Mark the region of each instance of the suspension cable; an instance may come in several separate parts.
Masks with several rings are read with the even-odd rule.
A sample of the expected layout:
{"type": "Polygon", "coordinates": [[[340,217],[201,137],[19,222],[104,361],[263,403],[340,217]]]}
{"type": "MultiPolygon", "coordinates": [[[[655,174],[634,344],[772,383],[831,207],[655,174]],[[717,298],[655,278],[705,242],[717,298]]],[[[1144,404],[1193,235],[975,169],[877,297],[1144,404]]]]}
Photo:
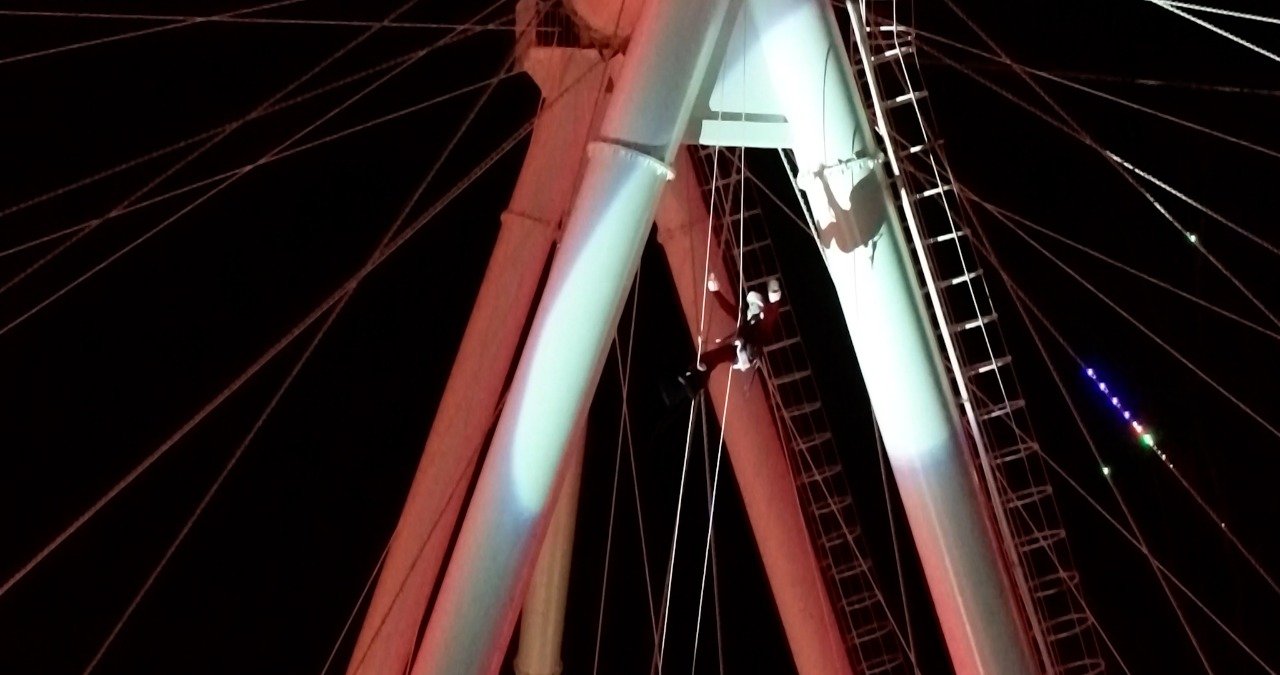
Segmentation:
{"type": "MultiPolygon", "coordinates": [[[[632,291],[630,327],[625,358],[622,352],[617,330],[614,335],[613,346],[618,366],[622,395],[616,456],[610,503],[610,512],[606,538],[605,556],[603,569],[592,673],[598,672],[600,651],[602,642],[604,613],[615,521],[618,485],[624,438],[629,448],[634,447],[629,420],[628,396],[640,289],[641,269],[638,269],[632,291]]],[[[647,597],[650,613],[650,624],[653,637],[657,640],[657,625],[650,576],[647,549],[642,542],[642,556],[647,597]]],[[[643,542],[644,537],[642,519],[639,530],[643,542]]]]}
{"type": "MultiPolygon", "coordinates": [[[[1249,49],[1267,57],[1274,61],[1280,62],[1280,56],[1257,45],[1208,21],[1204,20],[1178,8],[1175,3],[1164,0],[1145,0],[1153,4],[1180,16],[1249,49]]],[[[1248,15],[1249,18],[1262,18],[1257,15],[1248,15]]]]}
{"type": "MultiPolygon", "coordinates": [[[[368,30],[336,51],[283,89],[278,91],[244,117],[228,125],[209,141],[184,157],[96,220],[0,286],[0,294],[8,290],[87,235],[101,223],[117,215],[122,209],[127,208],[162,182],[206,152],[255,116],[260,116],[265,109],[277,103],[289,93],[309,80],[376,32],[379,28],[375,27],[368,30]]],[[[286,148],[295,140],[348,106],[410,64],[412,60],[401,65],[369,87],[358,93],[268,154],[273,155],[286,148]]],[[[201,202],[238,178],[242,173],[230,178],[135,242],[140,243],[201,202]]],[[[419,0],[409,0],[388,17],[388,21],[411,7],[419,0]]],[[[0,330],[0,335],[27,316],[23,315],[20,319],[0,330]]],[[[80,283],[78,278],[71,286],[80,283]]],[[[53,297],[60,295],[64,291],[59,291],[53,297]]]]}
{"type": "MultiPolygon", "coordinates": [[[[262,11],[268,6],[219,15],[141,14],[98,12],[71,12],[20,10],[0,10],[0,16],[67,19],[89,19],[135,21],[172,21],[185,22],[168,27],[179,27],[188,23],[325,26],[338,27],[361,27],[382,26],[388,28],[442,29],[472,29],[510,31],[517,27],[511,22],[502,21],[485,24],[469,23],[416,22],[410,21],[381,23],[377,21],[359,20],[311,19],[272,17],[244,17],[243,13],[262,11]]],[[[298,3],[304,0],[291,0],[298,3]]],[[[531,30],[541,30],[535,27],[531,30]]]]}
{"type": "Polygon", "coordinates": [[[222,18],[230,18],[238,15],[267,10],[298,3],[305,0],[281,0],[279,1],[226,13],[211,17],[192,17],[164,25],[151,27],[36,51],[4,57],[0,57],[0,65],[6,64],[107,43],[192,25],[222,18]]]}
{"type": "MultiPolygon", "coordinates": [[[[1280,320],[1233,274],[1178,220],[1120,164],[1116,155],[1102,147],[1090,136],[1016,64],[1010,61],[1012,67],[1066,122],[1059,122],[995,84],[971,71],[932,48],[921,43],[922,48],[953,67],[978,81],[1084,143],[1097,152],[1175,228],[1185,238],[1229,281],[1253,304],[1275,324],[1280,327],[1280,320]]],[[[996,44],[987,39],[989,45],[1007,59],[996,44]]],[[[980,30],[971,22],[975,31],[980,30]]],[[[985,33],[978,33],[985,38],[985,33]]]]}
{"type": "MultiPolygon", "coordinates": [[[[1077,273],[1059,261],[1040,245],[1016,228],[1011,226],[1014,232],[1020,234],[1024,239],[1056,264],[1114,310],[1162,347],[1201,378],[1274,435],[1280,438],[1280,430],[1268,422],[1259,414],[1238,398],[1232,394],[1133,317],[1077,273]]],[[[986,202],[969,192],[969,197],[979,204],[986,206],[986,202]]],[[[999,220],[1008,224],[1000,211],[992,210],[999,220]]]]}
{"type": "MultiPolygon", "coordinates": [[[[0,209],[0,219],[58,196],[93,183],[137,165],[162,156],[215,135],[233,126],[237,122],[231,122],[207,130],[172,144],[149,152],[13,205],[0,209]]],[[[258,114],[246,116],[246,120],[256,119],[291,107],[333,90],[395,66],[416,56],[416,50],[341,78],[263,109],[258,114]]],[[[471,34],[465,32],[452,37],[448,36],[436,44],[448,44],[471,34]]]]}
{"type": "Polygon", "coordinates": [[[193,416],[31,559],[0,586],[1,597],[111,500],[145,471],[251,378],[330,308],[402,246],[491,166],[520,142],[531,131],[533,123],[529,122],[516,131],[397,236],[381,251],[368,261],[261,355],[193,416]]]}
{"type": "MultiPolygon", "coordinates": [[[[140,245],[197,206],[232,184],[252,170],[256,164],[240,170],[125,246],[26,311],[0,329],[1,336],[134,248],[140,245]]],[[[414,58],[399,65],[267,153],[263,160],[276,156],[306,134],[351,105],[414,63],[431,49],[427,48],[414,58]]],[[[167,177],[230,133],[224,132],[181,161],[116,207],[109,215],[129,205],[167,177]]],[[[105,218],[98,220],[66,241],[0,288],[1,293],[60,253],[93,230],[105,218]]],[[[274,103],[281,97],[360,42],[377,29],[371,29],[274,96],[263,107],[274,103]]],[[[391,18],[410,8],[417,0],[409,1],[392,13],[391,18]]],[[[503,0],[498,0],[478,15],[483,16],[502,4],[503,0]]]]}
{"type": "MultiPolygon", "coordinates": [[[[1258,560],[1231,531],[1225,521],[1191,485],[1171,463],[1166,460],[1161,462],[1177,479],[1182,487],[1212,521],[1218,530],[1222,532],[1271,588],[1280,596],[1280,586],[1265,569],[1258,560]]],[[[1024,302],[1028,303],[1035,315],[1074,361],[1083,369],[1087,365],[1057,328],[1032,304],[1023,291],[1012,284],[1003,270],[999,271],[1006,279],[1012,291],[1020,295],[1024,302]]],[[[995,264],[994,255],[988,248],[982,250],[984,255],[995,264]]],[[[992,205],[982,204],[989,209],[993,209],[992,205]]],[[[976,203],[983,203],[979,199],[973,198],[976,203]]]]}
{"type": "MultiPolygon", "coordinates": [[[[1220,307],[1197,296],[1193,295],[1157,278],[1050,229],[981,199],[967,190],[966,186],[954,185],[955,190],[990,210],[1054,239],[1086,254],[1187,300],[1207,310],[1217,313],[1242,325],[1255,330],[1280,342],[1280,333],[1274,332],[1247,319],[1220,307]]],[[[1010,223],[1009,227],[1017,227],[1010,223]]]]}
{"type": "Polygon", "coordinates": [[[917,30],[916,34],[932,41],[944,44],[993,61],[1016,71],[1020,69],[1026,72],[1156,117],[1164,120],[1273,157],[1280,158],[1280,152],[1254,142],[1234,136],[1162,111],[1139,104],[1109,93],[1087,86],[1050,72],[1016,63],[1009,59],[934,33],[917,30]]]}
{"type": "MultiPolygon", "coordinates": [[[[300,145],[294,146],[271,157],[263,157],[254,161],[137,202],[117,213],[117,217],[142,209],[248,170],[278,161],[370,128],[399,118],[503,80],[517,76],[519,72],[511,71],[496,76],[429,99],[400,110],[392,112],[300,145]]],[[[0,257],[7,256],[59,237],[78,232],[94,225],[98,220],[89,220],[1,251],[0,257]]]]}
{"type": "MultiPolygon", "coordinates": [[[[1116,520],[1058,464],[1042,450],[1039,455],[1137,549],[1145,555],[1155,571],[1158,579],[1170,581],[1189,598],[1245,651],[1267,671],[1275,675],[1273,670],[1193,593],[1162,563],[1158,560],[1146,545],[1131,518],[1132,533],[1116,520]]],[[[1036,343],[1040,354],[1056,383],[1083,436],[1098,462],[1102,463],[1094,441],[1073,403],[1060,376],[1049,359],[1047,351],[1027,316],[1024,308],[1029,308],[1045,325],[1049,325],[1044,317],[1012,280],[995,259],[988,248],[984,252],[1010,289],[1016,305],[1036,343]]],[[[1124,509],[1113,481],[1107,480],[1109,485],[1124,509]]]]}

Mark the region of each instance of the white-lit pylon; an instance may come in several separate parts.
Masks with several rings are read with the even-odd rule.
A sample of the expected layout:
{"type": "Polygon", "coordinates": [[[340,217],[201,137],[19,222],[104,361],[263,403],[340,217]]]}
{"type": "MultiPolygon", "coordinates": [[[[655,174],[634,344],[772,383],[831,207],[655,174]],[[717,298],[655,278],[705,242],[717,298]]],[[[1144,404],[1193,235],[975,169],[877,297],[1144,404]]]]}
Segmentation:
{"type": "MultiPolygon", "coordinates": [[[[775,93],[773,97],[785,115],[802,186],[815,219],[824,258],[835,285],[953,663],[958,673],[1027,674],[1035,672],[1031,637],[1023,627],[1011,577],[1004,564],[990,506],[985,502],[930,325],[896,214],[892,190],[837,31],[830,4],[816,0],[748,0],[749,18],[775,93]]],[[[864,22],[855,19],[854,30],[861,30],[864,22]]]]}
{"type": "Polygon", "coordinates": [[[887,181],[827,5],[820,0],[765,0],[693,2],[649,0],[630,44],[622,76],[580,190],[474,496],[413,669],[414,674],[497,672],[565,464],[565,447],[572,428],[582,421],[663,183],[681,139],[737,145],[793,148],[869,391],[882,430],[949,649],[958,673],[1033,673],[1028,640],[1021,626],[956,414],[904,249],[887,181]],[[736,51],[724,19],[730,4],[740,18],[732,35],[742,49],[736,51]],[[724,60],[718,76],[706,77],[711,58],[724,60]],[[765,108],[733,107],[735,101],[765,108]]]}
{"type": "Polygon", "coordinates": [[[585,426],[579,426],[570,442],[564,473],[564,483],[559,492],[548,529],[539,551],[521,613],[518,651],[513,664],[516,675],[559,675],[562,671],[561,651],[579,493],[585,444],[585,426]]]}
{"type": "Polygon", "coordinates": [[[405,672],[418,637],[428,602],[475,469],[476,460],[489,431],[542,273],[571,200],[585,146],[599,119],[607,68],[596,51],[533,47],[523,54],[522,65],[540,85],[547,101],[536,120],[526,160],[510,200],[486,273],[389,549],[347,670],[348,675],[377,675],[405,672]]]}
{"type": "Polygon", "coordinates": [[[691,2],[649,1],[630,47],[601,128],[600,139],[593,143],[585,172],[499,420],[413,669],[414,675],[492,673],[499,668],[562,475],[566,445],[573,428],[585,418],[628,287],[634,276],[661,189],[667,180],[694,102],[695,84],[702,82],[729,0],[691,2]]]}

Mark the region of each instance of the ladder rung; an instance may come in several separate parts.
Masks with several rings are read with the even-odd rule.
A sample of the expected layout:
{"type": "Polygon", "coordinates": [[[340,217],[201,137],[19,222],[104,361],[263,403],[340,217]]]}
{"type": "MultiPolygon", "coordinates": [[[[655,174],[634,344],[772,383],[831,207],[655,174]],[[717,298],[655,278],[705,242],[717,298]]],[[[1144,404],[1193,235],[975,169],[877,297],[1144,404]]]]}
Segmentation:
{"type": "Polygon", "coordinates": [[[821,401],[808,401],[786,408],[785,407],[783,412],[788,418],[812,412],[821,408],[821,401]]]}
{"type": "Polygon", "coordinates": [[[956,333],[965,330],[971,329],[992,322],[997,318],[997,313],[993,313],[965,322],[961,322],[951,325],[950,329],[952,333],[956,333]]]}
{"type": "Polygon", "coordinates": [[[875,65],[904,56],[915,51],[912,45],[907,45],[902,47],[896,47],[872,57],[871,64],[875,65]]]}
{"type": "Polygon", "coordinates": [[[994,463],[999,464],[1031,455],[1038,450],[1038,445],[1033,442],[1027,442],[1001,449],[995,453],[992,457],[994,463]]]}
{"type": "Polygon", "coordinates": [[[1079,634],[1089,627],[1093,622],[1091,615],[1083,612],[1073,612],[1053,619],[1045,623],[1044,630],[1050,641],[1055,641],[1079,634]]]}
{"type": "Polygon", "coordinates": [[[937,288],[946,288],[958,284],[968,282],[982,274],[981,268],[980,269],[955,277],[948,279],[937,281],[937,288]]]}
{"type": "Polygon", "coordinates": [[[813,505],[812,509],[815,514],[819,514],[832,513],[851,504],[852,500],[851,496],[844,494],[822,501],[816,501],[813,505]]]}
{"type": "Polygon", "coordinates": [[[923,99],[928,94],[923,91],[912,91],[896,97],[885,102],[884,107],[887,110],[892,109],[907,103],[917,100],[923,99]]]}
{"type": "Polygon", "coordinates": [[[965,375],[969,377],[991,371],[1010,363],[1012,359],[1011,356],[1004,356],[969,367],[964,370],[965,375]]]}
{"type": "Polygon", "coordinates": [[[804,369],[793,373],[773,377],[773,381],[775,385],[787,384],[802,379],[811,375],[812,371],[808,369],[804,369]]]}
{"type": "Polygon", "coordinates": [[[1006,401],[988,408],[978,411],[977,413],[979,420],[986,420],[1001,416],[1006,415],[1025,406],[1024,400],[1020,399],[1016,399],[1013,401],[1006,401]]]}
{"type": "Polygon", "coordinates": [[[855,535],[842,528],[839,528],[824,535],[820,540],[823,547],[828,549],[840,545],[848,545],[852,547],[852,540],[855,535]]]}
{"type": "Polygon", "coordinates": [[[1034,549],[1048,547],[1058,541],[1065,539],[1065,530],[1058,529],[1038,531],[1031,534],[1018,540],[1016,547],[1020,553],[1025,553],[1034,549]]]}
{"type": "Polygon", "coordinates": [[[797,343],[800,341],[800,337],[791,337],[779,341],[764,347],[764,352],[767,353],[781,349],[797,343]]]}
{"type": "Polygon", "coordinates": [[[931,244],[940,243],[968,235],[968,231],[964,229],[960,229],[938,236],[929,238],[925,240],[925,243],[931,245],[931,244]]]}
{"type": "MultiPolygon", "coordinates": [[[[802,441],[795,449],[806,450],[814,446],[818,445],[831,439],[833,435],[829,432],[822,432],[802,441]]],[[[840,465],[837,464],[832,467],[836,472],[840,469],[840,465]]]]}
{"type": "Polygon", "coordinates": [[[896,654],[890,654],[865,660],[862,664],[862,671],[863,675],[878,675],[892,672],[900,665],[904,663],[903,657],[896,654]]]}
{"type": "Polygon", "coordinates": [[[774,273],[750,279],[745,282],[748,287],[754,287],[773,280],[781,280],[781,273],[774,273]]]}
{"type": "Polygon", "coordinates": [[[838,581],[852,577],[863,573],[867,571],[867,565],[860,557],[837,567],[832,570],[832,577],[838,581]]]}
{"type": "Polygon", "coordinates": [[[878,622],[866,628],[855,632],[851,642],[860,645],[866,642],[880,639],[889,634],[892,630],[892,626],[886,622],[878,622]]]}
{"type": "Polygon", "coordinates": [[[918,201],[930,197],[937,195],[952,189],[952,185],[943,185],[928,189],[914,196],[914,200],[918,201]]]}
{"type": "Polygon", "coordinates": [[[1048,496],[1052,493],[1051,487],[1046,484],[1041,485],[1035,485],[1001,497],[1001,506],[1006,509],[1022,506],[1031,503],[1048,496]]]}
{"type": "Polygon", "coordinates": [[[857,594],[851,596],[842,600],[842,607],[847,611],[854,611],[869,607],[877,603],[880,599],[879,594],[873,590],[857,594]]]}
{"type": "Polygon", "coordinates": [[[840,471],[840,465],[837,464],[824,467],[819,467],[811,471],[802,474],[801,481],[806,482],[816,482],[831,477],[840,471]]]}
{"type": "Polygon", "coordinates": [[[1030,589],[1033,597],[1040,599],[1058,593],[1068,591],[1079,584],[1079,574],[1073,571],[1060,571],[1050,575],[1041,577],[1032,581],[1030,589]]]}
{"type": "Polygon", "coordinates": [[[767,239],[764,239],[759,241],[753,242],[745,245],[740,248],[740,253],[744,253],[765,247],[771,244],[771,240],[767,239]]]}
{"type": "Polygon", "coordinates": [[[924,143],[914,145],[902,150],[898,151],[897,157],[905,157],[926,151],[930,151],[942,145],[946,139],[934,139],[924,143]]]}

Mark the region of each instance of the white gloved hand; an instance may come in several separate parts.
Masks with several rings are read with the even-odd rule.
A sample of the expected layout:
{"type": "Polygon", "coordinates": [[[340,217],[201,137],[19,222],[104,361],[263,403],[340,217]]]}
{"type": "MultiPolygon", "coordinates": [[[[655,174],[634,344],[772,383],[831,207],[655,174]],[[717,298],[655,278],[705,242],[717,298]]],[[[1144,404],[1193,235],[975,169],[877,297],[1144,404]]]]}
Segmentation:
{"type": "Polygon", "coordinates": [[[718,292],[720,288],[719,282],[713,272],[709,277],[707,283],[707,289],[711,292],[718,292]]]}

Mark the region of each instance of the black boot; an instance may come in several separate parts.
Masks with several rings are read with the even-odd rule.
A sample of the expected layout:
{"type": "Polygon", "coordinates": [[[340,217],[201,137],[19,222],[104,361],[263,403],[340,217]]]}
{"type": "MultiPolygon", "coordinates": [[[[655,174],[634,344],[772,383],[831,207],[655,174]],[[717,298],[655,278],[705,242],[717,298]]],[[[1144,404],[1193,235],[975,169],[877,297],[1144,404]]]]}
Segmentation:
{"type": "Polygon", "coordinates": [[[662,392],[665,404],[670,407],[690,400],[696,396],[706,384],[706,372],[695,368],[687,371],[672,382],[664,383],[662,392]]]}

